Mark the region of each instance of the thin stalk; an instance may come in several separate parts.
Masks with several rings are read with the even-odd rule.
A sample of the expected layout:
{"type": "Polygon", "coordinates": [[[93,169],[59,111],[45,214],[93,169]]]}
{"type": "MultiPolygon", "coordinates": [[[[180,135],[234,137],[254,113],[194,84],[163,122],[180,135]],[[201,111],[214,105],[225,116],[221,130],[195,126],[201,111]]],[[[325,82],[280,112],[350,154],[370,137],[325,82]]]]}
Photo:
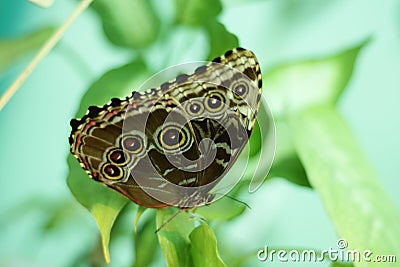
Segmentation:
{"type": "Polygon", "coordinates": [[[82,0],[76,8],[68,18],[46,42],[35,56],[23,71],[5,92],[0,99],[0,112],[11,98],[25,81],[36,67],[41,60],[45,57],[58,42],[64,34],[65,32],[80,14],[90,5],[93,0],[82,0]]]}

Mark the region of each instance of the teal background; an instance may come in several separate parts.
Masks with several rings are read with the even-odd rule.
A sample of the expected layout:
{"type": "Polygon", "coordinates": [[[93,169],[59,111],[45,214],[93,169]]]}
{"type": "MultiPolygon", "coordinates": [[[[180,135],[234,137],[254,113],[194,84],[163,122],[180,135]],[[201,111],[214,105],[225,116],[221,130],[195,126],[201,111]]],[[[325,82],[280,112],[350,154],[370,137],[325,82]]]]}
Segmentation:
{"type": "MultiPolygon", "coordinates": [[[[32,75],[0,113],[0,183],[1,193],[0,216],[0,266],[69,266],[84,247],[97,242],[98,236],[97,226],[91,215],[74,200],[65,182],[67,170],[66,159],[68,152],[69,121],[74,115],[82,95],[91,83],[107,70],[125,62],[127,53],[110,45],[103,34],[100,22],[92,10],[88,9],[75,22],[55,49],[40,64],[32,75]],[[44,231],[43,224],[51,214],[43,207],[47,205],[71,210],[68,217],[62,219],[54,230],[44,231]]],[[[337,53],[370,38],[370,43],[361,51],[351,80],[340,103],[340,110],[377,173],[384,187],[400,210],[400,178],[398,170],[400,145],[400,108],[398,104],[400,97],[400,2],[395,0],[377,1],[346,0],[328,1],[312,0],[298,1],[287,0],[261,1],[226,1],[221,20],[229,30],[238,36],[242,46],[254,51],[260,60],[263,71],[284,63],[302,59],[317,58],[337,53]]],[[[284,180],[272,180],[245,200],[248,204],[263,202],[269,208],[261,210],[253,209],[246,215],[226,225],[219,237],[219,242],[235,242],[247,247],[262,248],[266,245],[272,246],[326,248],[335,247],[337,236],[316,192],[295,186],[284,180]]],[[[18,37],[43,26],[61,24],[73,10],[78,2],[58,0],[49,10],[42,9],[24,1],[1,1],[0,6],[0,32],[2,38],[18,37]]],[[[204,59],[206,42],[196,33],[177,32],[174,43],[165,45],[171,50],[170,63],[175,64],[188,60],[204,59]]],[[[4,91],[27,63],[29,58],[25,58],[0,75],[0,93],[4,91]]],[[[112,266],[122,266],[133,256],[120,253],[118,248],[126,245],[123,240],[116,240],[111,244],[112,266]]],[[[167,50],[155,47],[153,56],[156,70],[157,58],[162,58],[167,50]]],[[[165,1],[158,10],[168,16],[168,1],[165,1]]]]}

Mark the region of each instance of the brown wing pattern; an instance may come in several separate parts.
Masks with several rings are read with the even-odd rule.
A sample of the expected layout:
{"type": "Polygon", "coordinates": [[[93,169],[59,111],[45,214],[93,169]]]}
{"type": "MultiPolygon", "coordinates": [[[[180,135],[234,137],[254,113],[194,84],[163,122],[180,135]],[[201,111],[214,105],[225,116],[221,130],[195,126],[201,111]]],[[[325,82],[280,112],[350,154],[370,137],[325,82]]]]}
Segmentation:
{"type": "Polygon", "coordinates": [[[131,96],[124,99],[113,99],[103,107],[89,107],[87,114],[80,119],[71,120],[72,131],[70,138],[71,152],[78,160],[85,171],[94,179],[119,192],[136,203],[145,207],[158,208],[173,205],[189,207],[196,205],[208,198],[207,194],[232,166],[246,144],[254,125],[260,100],[262,84],[260,68],[256,58],[251,51],[240,48],[236,48],[215,59],[209,64],[199,67],[191,74],[181,74],[173,80],[142,93],[134,92],[131,96]],[[183,187],[189,190],[179,190],[183,187]]]}

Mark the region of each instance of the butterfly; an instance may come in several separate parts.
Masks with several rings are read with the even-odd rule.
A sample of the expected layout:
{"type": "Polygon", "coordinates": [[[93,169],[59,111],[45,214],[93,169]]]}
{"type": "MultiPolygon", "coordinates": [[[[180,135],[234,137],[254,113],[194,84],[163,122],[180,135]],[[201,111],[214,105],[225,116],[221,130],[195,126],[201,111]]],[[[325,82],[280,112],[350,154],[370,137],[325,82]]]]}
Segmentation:
{"type": "Polygon", "coordinates": [[[235,48],[205,65],[198,67],[190,74],[180,74],[174,79],[143,92],[134,92],[126,98],[114,98],[107,104],[101,107],[90,106],[86,114],[81,119],[72,119],[70,123],[72,130],[69,138],[70,150],[91,178],[118,192],[139,205],[149,208],[160,208],[172,206],[187,209],[210,203],[215,199],[215,194],[211,192],[230,170],[247,143],[253,129],[260,103],[262,88],[262,78],[259,63],[253,52],[242,48],[235,48]]]}

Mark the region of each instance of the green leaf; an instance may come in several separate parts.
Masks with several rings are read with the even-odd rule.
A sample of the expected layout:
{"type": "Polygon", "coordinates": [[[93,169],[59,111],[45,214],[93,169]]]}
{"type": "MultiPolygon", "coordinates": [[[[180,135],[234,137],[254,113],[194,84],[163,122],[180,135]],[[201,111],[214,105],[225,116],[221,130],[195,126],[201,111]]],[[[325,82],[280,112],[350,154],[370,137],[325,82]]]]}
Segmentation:
{"type": "Polygon", "coordinates": [[[124,97],[128,95],[142,84],[150,75],[145,64],[140,58],[130,63],[115,69],[110,70],[103,75],[96,81],[93,83],[83,96],[78,110],[75,116],[83,116],[86,112],[89,106],[94,105],[103,105],[110,101],[114,97],[124,97]]]}
{"type": "Polygon", "coordinates": [[[211,20],[215,20],[217,16],[222,10],[222,6],[219,0],[175,0],[175,9],[176,7],[175,15],[176,21],[179,23],[194,26],[202,26],[207,23],[211,20]]]}
{"type": "Polygon", "coordinates": [[[134,228],[136,232],[138,221],[139,223],[140,218],[147,209],[148,208],[146,208],[142,206],[138,205],[138,209],[136,213],[136,216],[134,222],[134,228]]]}
{"type": "Polygon", "coordinates": [[[274,161],[268,174],[268,177],[271,178],[277,177],[284,178],[293,183],[302,186],[310,187],[308,179],[303,166],[296,153],[292,139],[291,135],[291,131],[288,126],[286,121],[282,120],[277,120],[279,121],[275,121],[276,133],[276,149],[275,154],[274,161]]]}
{"type": "Polygon", "coordinates": [[[260,130],[259,121],[257,120],[252,131],[251,135],[249,140],[250,152],[249,156],[252,157],[258,154],[262,146],[262,134],[260,130]]]}
{"type": "Polygon", "coordinates": [[[289,181],[300,186],[311,187],[309,182],[303,165],[297,155],[293,155],[283,159],[273,164],[269,173],[267,177],[277,177],[284,178],[289,181]]]}
{"type": "MultiPolygon", "coordinates": [[[[67,178],[67,182],[70,189],[75,198],[85,207],[90,211],[95,218],[100,230],[102,237],[102,242],[105,256],[107,263],[109,260],[108,244],[110,236],[110,232],[114,222],[120,211],[128,201],[125,197],[97,182],[90,180],[88,176],[82,169],[77,160],[70,154],[67,159],[69,168],[69,173],[67,178]]],[[[131,63],[110,71],[106,73],[88,89],[81,101],[77,116],[82,116],[90,105],[103,105],[109,101],[112,97],[120,96],[124,96],[131,92],[134,85],[140,84],[147,70],[144,64],[140,59],[131,63]]]]}
{"type": "Polygon", "coordinates": [[[217,17],[222,10],[222,6],[220,0],[175,0],[176,12],[175,14],[177,23],[204,28],[207,33],[210,45],[210,50],[207,58],[210,60],[225,53],[228,50],[238,47],[238,38],[232,33],[228,31],[222,23],[218,22],[217,17]]]}
{"type": "Polygon", "coordinates": [[[293,143],[291,130],[289,127],[288,122],[285,117],[284,119],[278,120],[274,120],[275,127],[276,131],[276,149],[274,159],[274,165],[278,163],[294,156],[296,152],[294,147],[294,143],[293,143]]]}
{"type": "Polygon", "coordinates": [[[96,220],[101,234],[102,248],[104,255],[105,260],[108,265],[110,261],[109,247],[110,237],[111,230],[117,216],[124,205],[126,204],[124,200],[112,200],[105,204],[98,203],[93,206],[90,211],[96,220]]]}
{"type": "Polygon", "coordinates": [[[178,210],[174,209],[165,208],[163,209],[157,209],[156,220],[157,229],[159,229],[158,238],[161,248],[164,254],[167,266],[179,267],[182,266],[192,266],[191,261],[192,263],[190,248],[189,234],[192,230],[194,226],[192,221],[187,218],[188,216],[180,210],[178,215],[173,218],[176,214],[178,210]]]}
{"type": "MultiPolygon", "coordinates": [[[[320,195],[325,207],[335,226],[340,237],[345,239],[348,244],[348,249],[361,251],[370,250],[375,255],[400,255],[400,217],[393,203],[383,189],[371,166],[364,156],[350,130],[342,118],[332,107],[322,105],[291,116],[290,123],[295,142],[295,146],[304,165],[311,184],[320,195]]],[[[381,266],[380,263],[360,261],[353,264],[358,267],[367,266],[381,266]]],[[[397,266],[398,263],[388,264],[385,266],[397,266]]]]}
{"type": "Polygon", "coordinates": [[[135,235],[135,261],[133,265],[134,267],[149,266],[155,259],[157,255],[156,252],[158,248],[158,242],[156,234],[154,233],[155,225],[155,216],[149,216],[141,225],[135,235]]]}
{"type": "Polygon", "coordinates": [[[68,155],[67,162],[68,162],[69,172],[67,178],[67,183],[72,193],[77,201],[86,208],[90,211],[96,204],[100,203],[104,205],[111,201],[119,203],[123,201],[120,201],[126,199],[116,192],[97,182],[90,179],[86,172],[85,172],[79,164],[76,158],[71,155],[68,155]]]}
{"type": "Polygon", "coordinates": [[[51,27],[46,27],[35,32],[20,38],[13,40],[3,40],[5,39],[0,40],[0,73],[4,71],[7,67],[17,60],[29,53],[37,49],[43,45],[47,39],[49,39],[55,30],[55,28],[51,27]]]}
{"type": "Polygon", "coordinates": [[[330,267],[351,267],[355,266],[351,263],[339,262],[335,261],[337,262],[332,262],[330,265],[330,267]]]}
{"type": "Polygon", "coordinates": [[[208,56],[208,60],[211,60],[217,56],[221,55],[227,51],[239,46],[239,42],[237,36],[227,30],[223,24],[215,20],[212,20],[206,24],[206,31],[207,31],[210,43],[210,51],[208,56]]]}
{"type": "Polygon", "coordinates": [[[92,6],[100,16],[102,20],[104,31],[111,42],[117,45],[137,49],[144,48],[155,41],[160,31],[160,21],[150,1],[144,0],[132,0],[128,1],[124,0],[115,0],[111,1],[107,0],[98,0],[93,2],[92,6]]]}
{"type": "Polygon", "coordinates": [[[205,223],[201,221],[201,225],[194,229],[190,235],[191,244],[192,244],[191,250],[194,264],[195,267],[210,266],[226,266],[220,257],[218,252],[217,245],[217,241],[214,233],[212,229],[205,223]]]}
{"type": "Polygon", "coordinates": [[[310,107],[326,104],[327,105],[335,105],[350,79],[352,74],[356,59],[360,51],[367,43],[367,40],[361,44],[347,50],[339,54],[325,58],[301,61],[283,65],[266,72],[263,76],[265,90],[264,94],[268,100],[269,107],[274,115],[276,130],[276,151],[273,164],[268,177],[281,177],[302,186],[309,186],[309,182],[305,173],[304,168],[298,158],[294,146],[292,134],[292,130],[288,125],[288,117],[310,107]]]}
{"type": "Polygon", "coordinates": [[[67,159],[69,168],[69,173],[67,179],[67,183],[75,198],[86,208],[91,212],[95,219],[99,228],[102,238],[102,243],[104,255],[106,262],[109,263],[110,259],[108,248],[110,237],[110,233],[115,220],[121,210],[128,201],[126,198],[95,181],[91,180],[78,163],[77,159],[70,154],[67,159]]]}
{"type": "Polygon", "coordinates": [[[351,77],[356,58],[361,49],[367,43],[365,42],[360,45],[334,56],[326,58],[296,62],[277,67],[270,71],[266,72],[263,79],[265,82],[265,88],[268,88],[264,92],[276,120],[280,119],[309,107],[324,104],[335,104],[349,81],[351,77]]]}

